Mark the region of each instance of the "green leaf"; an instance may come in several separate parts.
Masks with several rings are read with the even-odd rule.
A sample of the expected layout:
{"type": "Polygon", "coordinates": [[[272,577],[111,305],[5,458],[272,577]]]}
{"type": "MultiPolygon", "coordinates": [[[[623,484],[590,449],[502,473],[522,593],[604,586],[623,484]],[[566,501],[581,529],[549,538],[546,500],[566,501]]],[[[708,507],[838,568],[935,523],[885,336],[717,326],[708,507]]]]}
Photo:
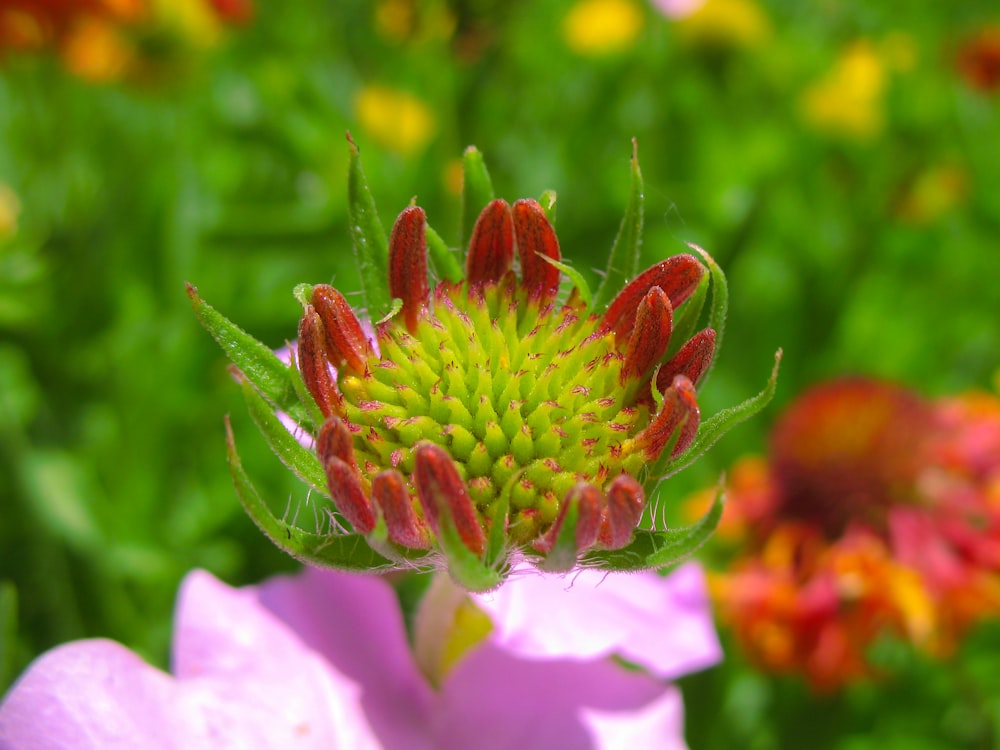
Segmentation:
{"type": "Polygon", "coordinates": [[[473,228],[478,217],[483,208],[494,199],[494,191],[491,180],[480,151],[475,146],[468,146],[463,155],[463,183],[461,199],[461,226],[460,247],[465,248],[471,237],[473,228]]]}
{"type": "Polygon", "coordinates": [[[198,296],[196,288],[190,284],[185,284],[196,315],[203,326],[219,344],[228,358],[238,367],[241,372],[260,392],[267,399],[301,423],[310,422],[308,412],[297,396],[289,366],[282,362],[272,350],[221,314],[198,296]]]}
{"type": "Polygon", "coordinates": [[[374,200],[361,165],[360,152],[348,133],[350,152],[348,176],[348,213],[353,251],[361,279],[364,302],[372,319],[380,317],[389,306],[388,263],[388,241],[383,227],[379,219],[374,200]]]}
{"type": "Polygon", "coordinates": [[[616,550],[595,551],[584,557],[584,564],[593,563],[604,569],[620,571],[633,571],[674,565],[691,556],[711,535],[718,525],[724,506],[723,485],[720,481],[719,489],[709,510],[697,523],[687,528],[662,531],[637,530],[631,543],[622,549],[616,550]]]}
{"type": "Polygon", "coordinates": [[[436,275],[439,280],[446,279],[455,282],[461,281],[463,277],[463,272],[460,264],[455,255],[436,231],[427,223],[426,228],[426,235],[430,259],[436,275]]]}
{"type": "Polygon", "coordinates": [[[626,211],[610,254],[608,265],[603,279],[596,293],[595,304],[599,310],[606,307],[625,284],[637,275],[642,237],[644,204],[643,181],[638,161],[637,148],[637,141],[633,138],[633,154],[631,162],[631,189],[626,211]]]}
{"type": "Polygon", "coordinates": [[[294,474],[314,491],[325,496],[329,496],[325,474],[315,453],[305,448],[288,430],[275,414],[273,409],[257,392],[250,383],[245,381],[241,386],[251,417],[275,454],[294,474]]]}
{"type": "Polygon", "coordinates": [[[226,422],[227,456],[230,469],[238,495],[245,509],[255,523],[273,543],[286,553],[303,562],[320,566],[359,572],[375,571],[392,567],[392,563],[374,551],[362,535],[341,533],[321,534],[307,532],[276,518],[262,499],[242,467],[228,418],[226,422]]]}
{"type": "Polygon", "coordinates": [[[759,413],[772,399],[775,394],[780,363],[783,352],[779,349],[775,355],[775,362],[769,380],[760,393],[736,406],[720,411],[701,424],[694,440],[688,450],[678,457],[671,459],[668,452],[664,452],[650,470],[650,479],[657,481],[677,473],[695,461],[717,442],[721,437],[738,424],[759,413]]]}

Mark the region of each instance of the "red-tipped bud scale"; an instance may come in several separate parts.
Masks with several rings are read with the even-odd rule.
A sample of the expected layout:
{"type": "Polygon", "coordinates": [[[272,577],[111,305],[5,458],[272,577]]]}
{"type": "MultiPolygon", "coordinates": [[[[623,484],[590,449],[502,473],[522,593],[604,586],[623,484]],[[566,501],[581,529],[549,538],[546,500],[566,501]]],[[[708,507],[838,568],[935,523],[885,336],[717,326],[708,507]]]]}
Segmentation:
{"type": "Polygon", "coordinates": [[[461,540],[469,550],[478,555],[485,553],[486,538],[466,487],[449,455],[442,447],[429,443],[422,443],[416,448],[413,477],[419,499],[426,518],[436,533],[440,535],[442,515],[446,515],[454,526],[461,540]]]}
{"type": "Polygon", "coordinates": [[[373,531],[376,520],[373,507],[370,500],[365,495],[358,474],[343,460],[335,456],[321,457],[331,496],[337,509],[351,525],[356,533],[367,535],[373,531]]]}
{"type": "Polygon", "coordinates": [[[375,476],[372,486],[372,499],[380,511],[385,522],[389,539],[396,544],[413,549],[427,549],[432,545],[426,524],[416,514],[402,474],[394,469],[389,469],[381,472],[375,476]]]}
{"type": "Polygon", "coordinates": [[[322,321],[326,334],[326,345],[328,357],[333,365],[339,368],[344,363],[358,374],[364,373],[366,360],[372,353],[367,337],[357,317],[343,295],[331,286],[323,284],[314,286],[311,299],[312,304],[322,321]]]}
{"type": "Polygon", "coordinates": [[[657,286],[666,293],[673,308],[677,308],[681,304],[694,292],[705,272],[704,266],[691,254],[682,254],[667,259],[642,272],[634,279],[613,299],[603,317],[603,327],[613,331],[618,339],[622,340],[631,334],[639,306],[649,290],[657,286]]]}
{"type": "Polygon", "coordinates": [[[389,242],[389,288],[391,297],[401,299],[403,304],[402,311],[404,322],[410,333],[415,333],[422,309],[426,306],[429,294],[427,263],[426,216],[422,208],[412,205],[400,213],[393,227],[389,242]]]}
{"type": "Polygon", "coordinates": [[[684,452],[690,445],[696,434],[700,419],[700,414],[694,386],[684,375],[678,375],[663,394],[663,403],[660,411],[649,426],[637,437],[650,460],[656,459],[677,433],[671,456],[676,456],[684,452]]]}
{"type": "Polygon", "coordinates": [[[628,379],[644,377],[665,354],[669,345],[673,324],[673,310],[669,297],[660,287],[652,287],[640,303],[636,316],[636,321],[631,335],[620,375],[620,382],[624,384],[628,379]]]}
{"type": "Polygon", "coordinates": [[[467,259],[466,276],[470,287],[499,282],[512,266],[514,253],[514,244],[513,223],[509,204],[501,199],[496,199],[485,207],[476,222],[471,237],[467,259]]]}
{"type": "Polygon", "coordinates": [[[621,474],[608,487],[606,495],[606,507],[604,521],[600,531],[599,540],[606,549],[620,549],[629,543],[641,519],[645,504],[645,495],[641,484],[629,474],[621,474]]]}
{"type": "Polygon", "coordinates": [[[546,258],[557,261],[561,260],[559,245],[555,231],[540,204],[532,199],[520,199],[513,204],[513,221],[518,253],[521,269],[521,285],[528,290],[529,299],[549,299],[557,294],[559,286],[560,272],[557,267],[546,261],[546,258]]]}
{"type": "Polygon", "coordinates": [[[326,335],[322,322],[311,304],[306,309],[300,321],[298,330],[297,359],[298,368],[308,391],[312,396],[324,417],[328,418],[339,412],[342,399],[330,368],[326,352],[326,335]]]}

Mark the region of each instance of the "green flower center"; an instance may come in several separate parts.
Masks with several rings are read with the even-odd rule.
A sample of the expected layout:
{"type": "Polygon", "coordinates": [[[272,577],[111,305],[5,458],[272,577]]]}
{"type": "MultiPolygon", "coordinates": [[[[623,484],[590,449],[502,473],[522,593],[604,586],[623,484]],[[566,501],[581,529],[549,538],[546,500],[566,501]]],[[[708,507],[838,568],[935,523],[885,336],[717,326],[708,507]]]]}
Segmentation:
{"type": "Polygon", "coordinates": [[[577,482],[585,481],[600,487],[623,471],[635,475],[645,462],[641,451],[633,448],[635,435],[650,422],[646,405],[625,406],[634,400],[634,389],[619,383],[624,356],[616,350],[614,333],[596,334],[600,320],[579,303],[538,305],[517,285],[500,283],[470,293],[462,286],[444,284],[434,291],[432,312],[422,317],[413,335],[394,320],[380,327],[378,334],[379,355],[369,358],[364,375],[347,372],[338,380],[362,478],[369,484],[378,472],[390,465],[410,477],[414,467],[413,448],[421,441],[435,442],[450,453],[482,518],[493,517],[493,505],[507,493],[510,504],[508,535],[521,544],[536,538],[555,520],[561,500],[577,482]]]}

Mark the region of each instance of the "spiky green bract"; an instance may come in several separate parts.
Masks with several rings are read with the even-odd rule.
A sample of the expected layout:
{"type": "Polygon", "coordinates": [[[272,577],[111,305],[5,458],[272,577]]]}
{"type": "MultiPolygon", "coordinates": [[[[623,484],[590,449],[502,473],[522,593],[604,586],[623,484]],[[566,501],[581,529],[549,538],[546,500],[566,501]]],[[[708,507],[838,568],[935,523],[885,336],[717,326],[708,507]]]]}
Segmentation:
{"type": "Polygon", "coordinates": [[[637,155],[637,143],[633,138],[633,153],[631,161],[631,183],[629,199],[623,219],[610,253],[607,268],[596,293],[594,303],[597,308],[602,309],[609,304],[627,282],[636,276],[639,270],[639,264],[644,216],[644,186],[637,155]]]}
{"type": "Polygon", "coordinates": [[[462,279],[461,265],[440,235],[428,224],[426,228],[427,243],[432,267],[439,279],[446,279],[456,283],[462,279]]]}
{"type": "Polygon", "coordinates": [[[306,429],[313,428],[312,411],[300,400],[296,382],[298,372],[280,360],[273,350],[250,335],[199,297],[197,290],[192,284],[185,285],[195,313],[204,328],[210,333],[243,376],[274,406],[287,413],[306,429]]]}
{"type": "Polygon", "coordinates": [[[364,537],[356,534],[336,533],[310,533],[277,518],[262,499],[242,467],[228,418],[226,422],[227,455],[230,469],[238,495],[246,511],[257,525],[274,544],[293,557],[303,562],[323,567],[369,572],[376,572],[393,566],[393,561],[382,556],[369,546],[364,537]]]}
{"type": "Polygon", "coordinates": [[[462,161],[463,171],[463,181],[461,197],[461,234],[459,239],[461,246],[465,246],[472,235],[472,229],[481,211],[495,196],[491,180],[481,153],[475,146],[468,146],[464,152],[462,161]]]}
{"type": "Polygon", "coordinates": [[[350,156],[348,174],[348,215],[353,252],[362,283],[362,292],[365,305],[373,319],[380,317],[389,309],[390,298],[388,280],[388,243],[386,234],[378,216],[376,206],[361,164],[359,150],[348,133],[350,156]]]}

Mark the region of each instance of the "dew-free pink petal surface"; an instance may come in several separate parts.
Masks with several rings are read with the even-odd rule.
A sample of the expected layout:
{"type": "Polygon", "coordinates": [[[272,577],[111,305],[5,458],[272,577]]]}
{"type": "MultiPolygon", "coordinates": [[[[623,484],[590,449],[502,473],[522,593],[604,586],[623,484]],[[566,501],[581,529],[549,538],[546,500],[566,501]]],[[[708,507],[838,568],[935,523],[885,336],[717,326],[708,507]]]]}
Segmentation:
{"type": "Polygon", "coordinates": [[[491,593],[476,596],[477,604],[489,614],[496,626],[490,637],[495,644],[523,658],[591,660],[616,654],[667,680],[714,664],[721,659],[721,650],[713,623],[703,571],[696,563],[687,563],[665,577],[652,572],[627,574],[585,570],[565,576],[526,573],[491,593]]]}

